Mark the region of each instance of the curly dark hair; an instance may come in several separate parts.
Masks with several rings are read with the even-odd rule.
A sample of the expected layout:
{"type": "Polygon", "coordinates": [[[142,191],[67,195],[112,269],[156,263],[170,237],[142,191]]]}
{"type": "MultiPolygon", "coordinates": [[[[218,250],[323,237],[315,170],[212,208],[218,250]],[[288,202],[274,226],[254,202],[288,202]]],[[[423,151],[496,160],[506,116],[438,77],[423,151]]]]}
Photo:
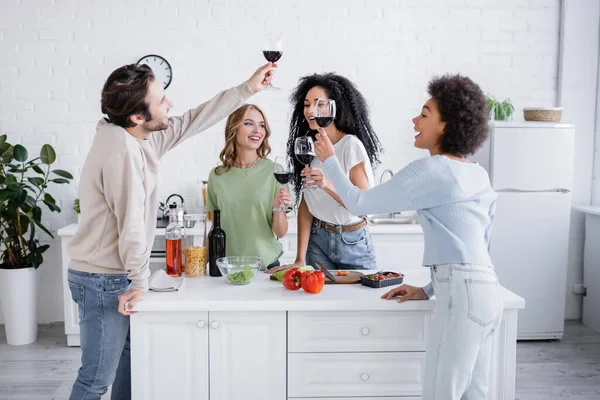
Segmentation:
{"type": "Polygon", "coordinates": [[[304,116],[304,100],[309,90],[316,86],[323,88],[329,98],[336,101],[336,110],[335,125],[342,132],[356,136],[364,145],[373,169],[380,163],[379,156],[382,152],[382,146],[370,122],[369,111],[366,100],[351,81],[344,77],[331,73],[307,75],[300,78],[297,86],[289,97],[293,107],[290,125],[290,132],[287,144],[287,156],[294,160],[294,175],[292,179],[292,184],[298,201],[302,185],[301,170],[305,167],[295,158],[294,151],[295,138],[309,134],[314,139],[316,132],[311,130],[304,116]]]}
{"type": "Polygon", "coordinates": [[[467,156],[474,153],[485,141],[488,136],[488,104],[484,94],[480,87],[469,78],[461,75],[446,75],[432,79],[428,85],[428,93],[438,105],[441,121],[446,123],[443,135],[440,140],[440,150],[444,153],[460,156],[467,156]]]}
{"type": "Polygon", "coordinates": [[[151,115],[148,104],[146,104],[145,99],[149,83],[155,79],[153,72],[150,67],[144,64],[141,65],[131,64],[119,68],[112,72],[105,83],[101,95],[101,109],[102,113],[107,115],[108,122],[115,124],[124,128],[134,127],[135,123],[131,121],[130,116],[137,114],[143,115],[147,122],[151,119],[151,115]]]}

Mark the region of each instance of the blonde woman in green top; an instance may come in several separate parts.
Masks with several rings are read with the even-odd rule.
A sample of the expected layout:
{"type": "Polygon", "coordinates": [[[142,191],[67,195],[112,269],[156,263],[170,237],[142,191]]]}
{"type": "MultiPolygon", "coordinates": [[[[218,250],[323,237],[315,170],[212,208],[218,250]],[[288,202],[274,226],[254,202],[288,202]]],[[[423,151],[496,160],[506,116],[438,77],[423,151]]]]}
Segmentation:
{"type": "Polygon", "coordinates": [[[274,176],[274,163],[267,158],[271,150],[269,146],[270,129],[264,114],[260,108],[252,104],[246,104],[236,110],[228,117],[225,129],[225,145],[220,155],[221,164],[210,172],[208,183],[206,210],[210,212],[218,208],[221,212],[221,225],[226,234],[226,256],[257,256],[261,258],[264,266],[271,268],[279,265],[279,258],[283,252],[279,239],[287,234],[288,226],[285,211],[273,211],[283,205],[286,210],[292,202],[290,193],[278,184],[274,176]]]}

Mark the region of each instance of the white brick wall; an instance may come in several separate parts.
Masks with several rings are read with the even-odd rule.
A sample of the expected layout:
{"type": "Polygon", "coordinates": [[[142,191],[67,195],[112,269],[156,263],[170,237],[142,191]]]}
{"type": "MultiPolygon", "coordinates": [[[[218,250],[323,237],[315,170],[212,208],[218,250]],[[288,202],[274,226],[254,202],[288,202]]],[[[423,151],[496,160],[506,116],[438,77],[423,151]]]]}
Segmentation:
{"type": "MultiPolygon", "coordinates": [[[[110,72],[121,65],[134,62],[147,53],[163,54],[174,67],[174,80],[167,93],[176,105],[175,115],[248,78],[255,68],[265,62],[260,51],[266,30],[280,30],[285,33],[284,52],[274,84],[288,90],[258,94],[251,100],[264,108],[274,131],[272,145],[276,152],[284,151],[290,107],[287,99],[299,76],[315,72],[336,71],[353,79],[369,101],[372,111],[372,120],[386,151],[381,168],[398,169],[424,154],[412,148],[412,119],[426,99],[426,83],[433,75],[456,71],[470,76],[487,91],[499,97],[511,97],[517,109],[537,105],[553,106],[556,97],[559,26],[559,0],[297,0],[283,2],[271,0],[102,0],[1,0],[0,23],[0,129],[13,142],[21,142],[35,152],[47,141],[57,148],[59,166],[75,174],[75,184],[51,189],[65,211],[59,215],[46,214],[46,221],[53,231],[76,220],[70,205],[76,196],[80,170],[93,137],[96,122],[100,118],[99,91],[110,72]]],[[[161,194],[181,193],[190,207],[200,208],[199,182],[215,164],[222,144],[222,123],[165,156],[161,176],[161,194]]],[[[61,280],[58,243],[54,241],[42,271],[40,322],[62,320],[61,280]]],[[[518,110],[515,119],[522,119],[518,110]]]]}

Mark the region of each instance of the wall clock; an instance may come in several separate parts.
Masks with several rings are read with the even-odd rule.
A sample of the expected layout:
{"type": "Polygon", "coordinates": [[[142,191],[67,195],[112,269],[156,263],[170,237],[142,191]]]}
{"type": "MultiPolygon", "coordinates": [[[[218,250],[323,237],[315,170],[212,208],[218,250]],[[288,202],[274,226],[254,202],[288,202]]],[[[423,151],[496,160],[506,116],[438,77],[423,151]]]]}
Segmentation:
{"type": "Polygon", "coordinates": [[[143,57],[137,62],[137,65],[145,64],[149,66],[152,70],[157,79],[162,82],[165,89],[169,86],[172,80],[172,69],[170,63],[164,58],[158,55],[151,54],[143,57]]]}

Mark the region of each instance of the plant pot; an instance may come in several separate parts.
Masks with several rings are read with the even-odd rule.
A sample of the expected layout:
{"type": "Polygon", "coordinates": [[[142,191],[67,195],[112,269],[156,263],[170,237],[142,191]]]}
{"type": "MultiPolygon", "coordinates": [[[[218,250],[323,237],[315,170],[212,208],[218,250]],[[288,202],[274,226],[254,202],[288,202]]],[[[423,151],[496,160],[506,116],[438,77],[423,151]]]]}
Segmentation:
{"type": "Polygon", "coordinates": [[[37,316],[38,282],[36,269],[32,268],[22,268],[20,269],[0,269],[0,301],[4,320],[7,343],[10,345],[24,345],[32,343],[37,340],[37,316]]]}
{"type": "Polygon", "coordinates": [[[77,223],[80,224],[81,224],[81,214],[77,214],[77,223]]]}

